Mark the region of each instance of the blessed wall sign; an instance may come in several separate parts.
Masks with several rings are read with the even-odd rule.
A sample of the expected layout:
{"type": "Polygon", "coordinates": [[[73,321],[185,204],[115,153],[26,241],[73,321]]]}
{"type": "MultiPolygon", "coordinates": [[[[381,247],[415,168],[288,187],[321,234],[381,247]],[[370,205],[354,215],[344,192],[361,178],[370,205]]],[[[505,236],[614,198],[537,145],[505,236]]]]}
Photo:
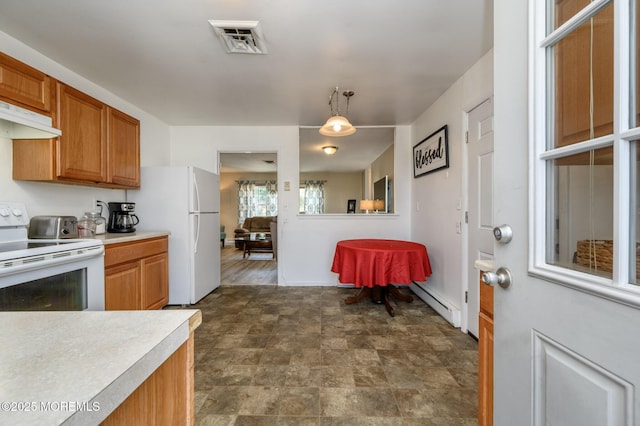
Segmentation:
{"type": "Polygon", "coordinates": [[[433,172],[437,170],[449,167],[448,138],[448,127],[445,125],[421,141],[413,147],[414,178],[433,172]]]}

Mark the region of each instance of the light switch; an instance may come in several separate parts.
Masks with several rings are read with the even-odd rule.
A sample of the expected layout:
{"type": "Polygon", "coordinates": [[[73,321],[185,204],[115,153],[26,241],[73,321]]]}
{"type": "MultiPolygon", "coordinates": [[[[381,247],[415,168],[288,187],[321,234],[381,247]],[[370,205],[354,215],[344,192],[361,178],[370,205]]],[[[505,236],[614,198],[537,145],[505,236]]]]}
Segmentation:
{"type": "Polygon", "coordinates": [[[284,190],[286,191],[290,191],[290,181],[285,181],[284,184],[284,190]]]}

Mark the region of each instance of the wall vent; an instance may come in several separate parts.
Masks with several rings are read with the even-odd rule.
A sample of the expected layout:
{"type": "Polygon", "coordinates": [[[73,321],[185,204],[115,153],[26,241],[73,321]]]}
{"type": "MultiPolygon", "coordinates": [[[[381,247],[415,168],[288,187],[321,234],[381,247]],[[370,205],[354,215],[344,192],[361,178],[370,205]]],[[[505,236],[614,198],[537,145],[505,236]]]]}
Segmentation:
{"type": "Polygon", "coordinates": [[[258,21],[231,21],[209,20],[209,22],[213,27],[216,33],[227,53],[258,54],[267,54],[267,49],[260,25],[258,21]]]}

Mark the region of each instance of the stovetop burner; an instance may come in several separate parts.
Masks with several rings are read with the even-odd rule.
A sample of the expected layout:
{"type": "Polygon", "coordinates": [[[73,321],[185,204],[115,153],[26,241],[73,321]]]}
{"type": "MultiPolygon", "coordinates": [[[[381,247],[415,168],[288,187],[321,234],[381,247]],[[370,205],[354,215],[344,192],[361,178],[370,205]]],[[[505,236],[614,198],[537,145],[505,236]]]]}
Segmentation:
{"type": "Polygon", "coordinates": [[[58,239],[54,240],[38,239],[27,239],[28,231],[29,219],[23,204],[19,203],[6,203],[0,202],[0,262],[9,262],[19,259],[32,258],[40,256],[54,255],[57,253],[68,251],[76,251],[98,246],[102,246],[102,241],[91,239],[58,239]]]}

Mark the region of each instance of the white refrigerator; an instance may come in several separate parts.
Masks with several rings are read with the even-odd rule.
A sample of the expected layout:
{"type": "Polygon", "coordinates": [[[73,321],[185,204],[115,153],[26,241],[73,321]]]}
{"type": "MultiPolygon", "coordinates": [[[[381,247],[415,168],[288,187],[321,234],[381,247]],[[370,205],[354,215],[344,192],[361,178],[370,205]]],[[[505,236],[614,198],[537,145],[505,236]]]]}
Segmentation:
{"type": "Polygon", "coordinates": [[[219,191],[220,185],[219,175],[191,166],[160,166],[158,167],[141,167],[140,190],[127,190],[127,201],[135,203],[135,210],[140,222],[135,228],[140,231],[152,231],[169,230],[169,305],[184,305],[196,303],[220,285],[220,247],[219,243],[220,221],[219,213],[220,199],[219,191]]]}

